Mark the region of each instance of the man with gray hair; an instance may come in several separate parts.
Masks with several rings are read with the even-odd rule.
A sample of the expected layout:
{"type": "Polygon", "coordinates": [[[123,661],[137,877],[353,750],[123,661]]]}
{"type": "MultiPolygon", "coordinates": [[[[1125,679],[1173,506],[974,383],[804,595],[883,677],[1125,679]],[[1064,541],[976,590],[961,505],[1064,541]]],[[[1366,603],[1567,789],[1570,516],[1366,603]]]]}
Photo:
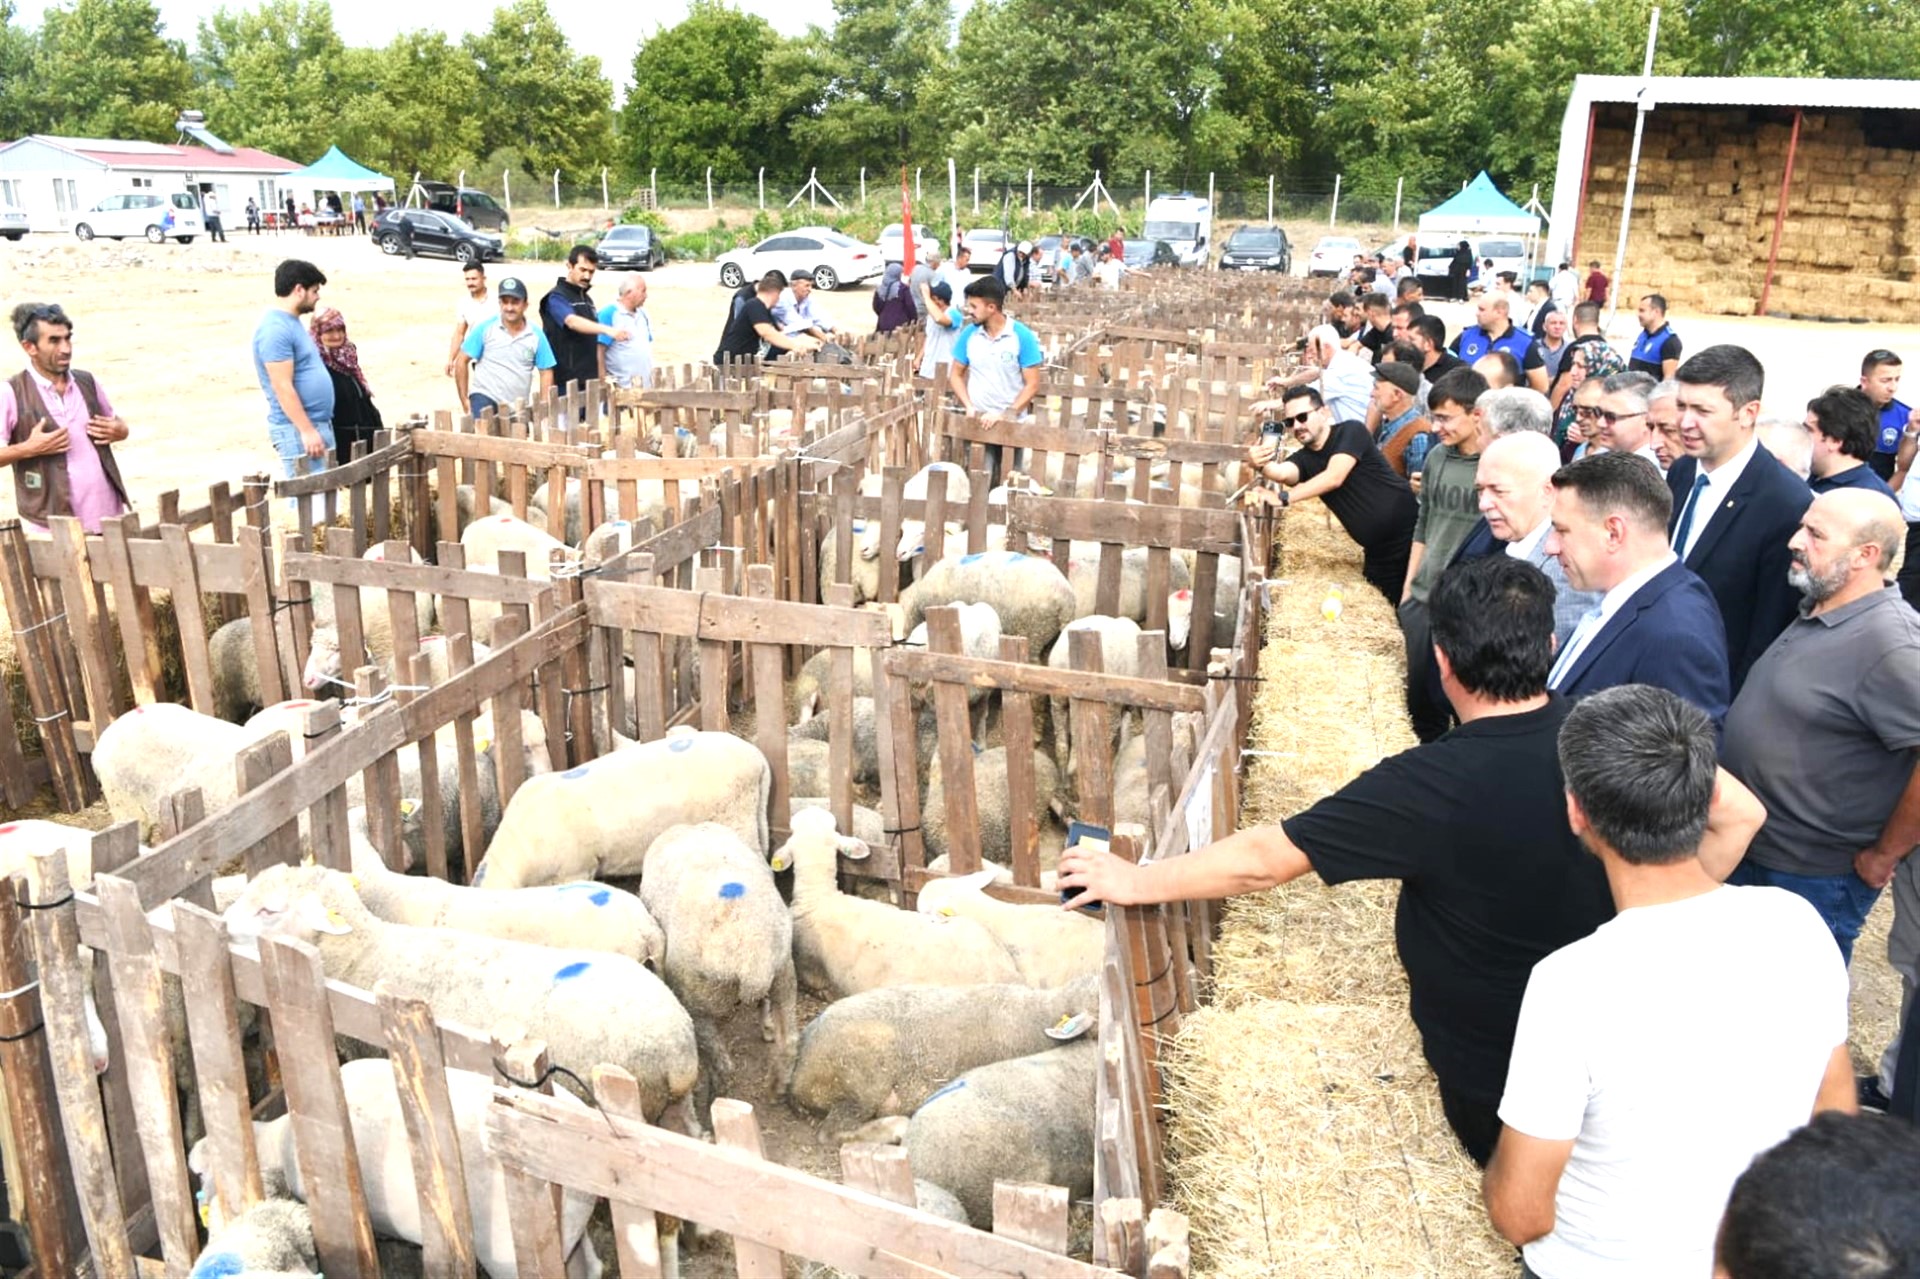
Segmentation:
{"type": "Polygon", "coordinates": [[[1756,433],[1763,448],[1803,480],[1810,480],[1813,451],[1813,442],[1811,432],[1804,422],[1773,416],[1767,416],[1760,419],[1756,427],[1756,433]]]}
{"type": "Polygon", "coordinates": [[[654,334],[650,318],[645,311],[648,289],[646,277],[637,271],[620,277],[616,301],[600,308],[597,319],[613,333],[626,333],[626,338],[618,340],[606,333],[598,337],[601,381],[613,386],[646,388],[652,383],[654,334]]]}
{"type": "MultiPolygon", "coordinates": [[[[1337,329],[1330,323],[1312,328],[1306,338],[1305,355],[1300,371],[1283,381],[1269,383],[1269,390],[1279,391],[1310,384],[1318,391],[1334,422],[1364,422],[1367,416],[1374,380],[1372,364],[1344,349],[1337,329]]],[[[1257,414],[1280,402],[1275,399],[1257,403],[1249,412],[1257,414]]]]}
{"type": "Polygon", "coordinates": [[[1629,371],[1607,376],[1603,381],[1599,415],[1594,427],[1591,451],[1608,451],[1632,454],[1646,458],[1664,473],[1651,442],[1652,431],[1648,418],[1648,394],[1657,383],[1647,374],[1629,371]]]}
{"type": "Polygon", "coordinates": [[[1617,917],[1537,963],[1528,980],[1499,1114],[1503,1127],[1482,1187],[1490,1219],[1502,1236],[1523,1248],[1526,1276],[1635,1279],[1711,1273],[1717,1229],[1732,1186],[1751,1161],[1823,1110],[1855,1110],[1847,1042],[1848,982],[1814,911],[1789,893],[1723,885],[1725,852],[1707,839],[1715,810],[1733,799],[1753,801],[1715,760],[1715,727],[1698,708],[1661,689],[1631,684],[1595,694],[1571,710],[1558,741],[1570,829],[1605,869],[1617,917]],[[1738,1062],[1705,1090],[1684,1087],[1685,1062],[1738,1062]]]}
{"type": "Polygon", "coordinates": [[[1659,383],[1648,393],[1647,402],[1648,423],[1651,433],[1650,442],[1654,450],[1656,460],[1664,474],[1677,458],[1684,454],[1680,433],[1677,380],[1669,379],[1659,383]]]}
{"type": "MultiPolygon", "coordinates": [[[[1543,415],[1541,427],[1495,438],[1482,453],[1474,483],[1482,518],[1453,558],[1457,564],[1500,552],[1538,567],[1555,587],[1553,610],[1556,649],[1564,649],[1584,613],[1601,602],[1601,592],[1577,590],[1569,583],[1560,559],[1546,550],[1554,498],[1553,476],[1560,467],[1559,451],[1545,431],[1543,415]]],[[[1483,395],[1482,406],[1495,394],[1535,395],[1545,413],[1545,398],[1516,387],[1512,392],[1483,395]]]]}
{"type": "Polygon", "coordinates": [[[1545,395],[1528,387],[1511,386],[1489,391],[1480,397],[1477,405],[1491,436],[1495,439],[1505,436],[1528,432],[1546,435],[1551,428],[1551,407],[1545,395]]]}
{"type": "Polygon", "coordinates": [[[914,304],[917,317],[924,321],[930,310],[930,299],[928,291],[933,283],[942,276],[940,269],[945,257],[936,242],[917,258],[914,268],[907,280],[910,296],[914,304]]]}

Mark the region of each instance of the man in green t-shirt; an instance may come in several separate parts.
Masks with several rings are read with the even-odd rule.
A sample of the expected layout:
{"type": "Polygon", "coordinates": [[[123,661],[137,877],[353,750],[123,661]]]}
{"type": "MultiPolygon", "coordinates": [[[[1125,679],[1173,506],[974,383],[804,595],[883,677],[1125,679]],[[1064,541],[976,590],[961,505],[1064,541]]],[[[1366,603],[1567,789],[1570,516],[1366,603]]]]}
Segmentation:
{"type": "Polygon", "coordinates": [[[1422,742],[1432,741],[1449,730],[1452,714],[1433,674],[1426,603],[1435,582],[1480,518],[1475,482],[1480,455],[1491,435],[1476,405],[1488,388],[1485,378],[1468,368],[1458,368],[1441,377],[1429,393],[1429,419],[1439,444],[1427,453],[1407,574],[1398,613],[1407,647],[1407,705],[1414,730],[1422,742]]]}

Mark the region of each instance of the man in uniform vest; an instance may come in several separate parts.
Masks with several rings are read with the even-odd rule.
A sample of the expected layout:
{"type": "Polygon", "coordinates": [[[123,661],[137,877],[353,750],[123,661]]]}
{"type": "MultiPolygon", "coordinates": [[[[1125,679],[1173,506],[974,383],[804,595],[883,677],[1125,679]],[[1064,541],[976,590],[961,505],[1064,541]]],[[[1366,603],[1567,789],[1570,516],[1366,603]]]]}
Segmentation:
{"type": "Polygon", "coordinates": [[[577,243],[567,254],[567,272],[541,300],[540,313],[542,328],[556,360],[554,383],[563,395],[576,382],[583,385],[599,377],[600,358],[599,339],[604,336],[614,343],[631,340],[632,333],[599,322],[596,307],[587,291],[598,268],[597,254],[591,246],[577,243]]]}
{"type": "Polygon", "coordinates": [[[76,516],[88,533],[100,533],[101,522],[132,508],[110,446],[128,437],[128,430],[92,374],[71,368],[73,322],[57,304],[22,303],[12,310],[13,331],[29,361],[27,368],[0,385],[0,463],[13,469],[17,514],[32,531],[44,533],[52,516],[76,516]]]}

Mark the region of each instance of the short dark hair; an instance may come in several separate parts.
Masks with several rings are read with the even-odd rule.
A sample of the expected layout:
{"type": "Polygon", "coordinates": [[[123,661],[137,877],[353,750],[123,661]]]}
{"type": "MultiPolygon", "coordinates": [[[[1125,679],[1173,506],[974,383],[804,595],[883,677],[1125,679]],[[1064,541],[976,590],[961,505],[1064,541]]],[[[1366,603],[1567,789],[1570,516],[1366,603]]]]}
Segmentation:
{"type": "Polygon", "coordinates": [[[274,275],[275,297],[285,298],[290,296],[296,288],[312,288],[322,286],[327,282],[327,278],[319,268],[310,262],[297,259],[286,259],[276,267],[274,275]]]}
{"type": "Polygon", "coordinates": [[[1578,324],[1598,326],[1601,310],[1600,304],[1590,301],[1582,301],[1573,308],[1572,317],[1573,321],[1578,324]]]}
{"type": "Polygon", "coordinates": [[[1744,347],[1728,344],[1719,344],[1705,349],[1685,360],[1676,371],[1675,380],[1683,385],[1712,386],[1721,389],[1735,410],[1761,399],[1764,388],[1764,369],[1756,357],[1744,347]]]}
{"type": "Polygon", "coordinates": [[[1328,306],[1345,308],[1353,306],[1355,301],[1353,294],[1345,290],[1340,290],[1331,294],[1327,300],[1328,306]]]}
{"type": "Polygon", "coordinates": [[[979,299],[989,303],[997,309],[1004,309],[1007,289],[995,276],[987,275],[968,284],[964,291],[966,297],[979,299]]]}
{"type": "Polygon", "coordinates": [[[480,273],[484,275],[485,271],[485,265],[483,261],[477,259],[466,263],[461,266],[461,273],[476,272],[480,273]]]}
{"type": "Polygon", "coordinates": [[[1543,294],[1550,292],[1549,282],[1543,279],[1535,278],[1530,280],[1526,286],[1527,292],[1538,288],[1543,294]]]}
{"type": "Polygon", "coordinates": [[[17,305],[12,309],[10,320],[17,339],[23,343],[38,343],[40,326],[46,324],[64,326],[71,332],[74,324],[58,303],[25,302],[17,305]]]}
{"type": "Polygon", "coordinates": [[[1426,338],[1436,351],[1443,349],[1446,341],[1446,328],[1444,322],[1437,315],[1423,314],[1409,322],[1409,332],[1416,332],[1426,338]]]}
{"type": "Polygon", "coordinates": [[[1362,307],[1368,310],[1377,310],[1390,309],[1390,300],[1385,293],[1378,292],[1370,292],[1360,299],[1362,307]]]}
{"type": "Polygon", "coordinates": [[[1644,684],[1625,684],[1590,695],[1574,705],[1560,731],[1558,753],[1565,784],[1587,818],[1593,833],[1633,866],[1673,864],[1695,856],[1706,828],[1717,777],[1716,736],[1712,721],[1704,711],[1667,690],[1644,684]]]}
{"type": "Polygon", "coordinates": [[[1867,353],[1862,362],[1861,373],[1863,377],[1879,366],[1903,366],[1902,358],[1894,351],[1884,348],[1878,348],[1867,353]]]}
{"type": "Polygon", "coordinates": [[[1283,405],[1299,399],[1308,399],[1316,410],[1324,406],[1324,398],[1318,389],[1310,385],[1300,385],[1285,389],[1282,393],[1281,401],[1283,405]]]}
{"type": "Polygon", "coordinates": [[[1554,488],[1574,491],[1589,510],[1604,512],[1620,511],[1634,520],[1642,530],[1665,529],[1672,511],[1672,494],[1655,464],[1639,454],[1611,451],[1589,454],[1559,469],[1552,477],[1554,488]]]}
{"type": "Polygon", "coordinates": [[[1650,304],[1664,315],[1668,308],[1667,300],[1663,295],[1656,293],[1649,293],[1643,297],[1642,301],[1650,304]]]}
{"type": "Polygon", "coordinates": [[[593,246],[585,244],[576,244],[568,250],[566,262],[569,268],[584,260],[598,267],[599,261],[597,252],[593,246]]]}
{"type": "Polygon", "coordinates": [[[1398,280],[1395,289],[1397,297],[1406,298],[1415,293],[1423,293],[1423,287],[1416,275],[1398,280]]]}
{"type": "Polygon", "coordinates": [[[788,279],[784,272],[777,269],[768,270],[760,279],[755,286],[756,293],[761,292],[785,290],[788,286],[788,279]]]}
{"type": "Polygon", "coordinates": [[[1920,1214],[1914,1210],[1913,1189],[1920,1184],[1920,1130],[1894,1117],[1827,1110],[1758,1156],[1734,1184],[1718,1236],[1717,1259],[1733,1279],[1898,1279],[1920,1273],[1920,1214]]]}
{"type": "Polygon", "coordinates": [[[1475,409],[1481,396],[1489,389],[1486,378],[1469,367],[1459,367],[1451,370],[1434,383],[1428,397],[1428,408],[1437,408],[1441,403],[1450,402],[1469,412],[1475,409]]]}
{"type": "Polygon", "coordinates": [[[1410,365],[1418,371],[1422,363],[1423,356],[1419,348],[1410,341],[1398,340],[1390,343],[1383,349],[1381,363],[1387,363],[1387,355],[1391,355],[1393,361],[1410,365]]]}
{"type": "Polygon", "coordinates": [[[1506,555],[1493,555],[1455,564],[1442,573],[1431,594],[1428,607],[1432,642],[1446,657],[1461,685],[1470,692],[1502,702],[1521,702],[1544,694],[1554,658],[1554,585],[1535,565],[1506,555]]]}
{"type": "Polygon", "coordinates": [[[1418,302],[1399,302],[1392,307],[1391,314],[1398,315],[1405,315],[1410,323],[1426,314],[1423,304],[1418,302]]]}
{"type": "Polygon", "coordinates": [[[1821,435],[1837,442],[1843,455],[1862,461],[1868,461],[1875,450],[1878,432],[1878,415],[1871,401],[1858,388],[1835,386],[1808,402],[1807,411],[1814,417],[1821,435]]]}

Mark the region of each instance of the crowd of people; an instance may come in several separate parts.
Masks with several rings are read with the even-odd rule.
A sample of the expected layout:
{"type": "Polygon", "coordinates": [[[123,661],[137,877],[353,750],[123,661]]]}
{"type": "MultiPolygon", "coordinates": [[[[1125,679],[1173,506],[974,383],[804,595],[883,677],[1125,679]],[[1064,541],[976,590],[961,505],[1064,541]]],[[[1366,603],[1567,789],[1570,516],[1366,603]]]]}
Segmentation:
{"type": "Polygon", "coordinates": [[[1762,363],[1734,344],[1687,352],[1657,293],[1641,298],[1631,350],[1611,346],[1590,298],[1559,306],[1553,280],[1516,294],[1498,279],[1452,339],[1406,276],[1394,294],[1336,292],[1302,347],[1301,369],[1252,405],[1255,499],[1283,507],[1318,498],[1362,549],[1362,575],[1397,608],[1407,652],[1406,709],[1420,743],[1277,826],[1243,830],[1191,855],[1143,866],[1076,846],[1062,857],[1059,883],[1082,902],[1146,903],[1252,892],[1303,877],[1400,880],[1396,935],[1416,1022],[1453,1133],[1484,1171],[1486,1209],[1536,1279],[1724,1275],[1732,1279],[1920,1275],[1919,1029],[1897,1033],[1872,1072],[1856,1078],[1848,1051],[1848,968],[1866,916],[1889,885],[1895,900],[1887,956],[1902,982],[1902,1025],[1920,1020],[1920,771],[1920,413],[1899,400],[1900,356],[1875,348],[1792,421],[1764,420],[1762,363]]]}

